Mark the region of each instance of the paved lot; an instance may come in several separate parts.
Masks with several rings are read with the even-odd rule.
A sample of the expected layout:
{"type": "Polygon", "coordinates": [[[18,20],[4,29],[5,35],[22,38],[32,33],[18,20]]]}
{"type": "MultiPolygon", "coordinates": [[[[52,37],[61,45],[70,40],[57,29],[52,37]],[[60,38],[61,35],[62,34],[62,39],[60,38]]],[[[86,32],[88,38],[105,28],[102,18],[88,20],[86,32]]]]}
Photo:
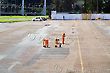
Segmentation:
{"type": "Polygon", "coordinates": [[[0,23],[0,73],[110,73],[110,23],[109,19],[108,21],[96,20],[97,21],[76,20],[70,20],[66,21],[56,20],[47,20],[49,21],[39,22],[34,22],[30,21],[28,22],[8,23],[0,23]],[[61,48],[55,48],[54,46],[55,42],[55,38],[59,38],[61,42],[61,36],[62,32],[64,32],[66,33],[66,37],[65,44],[61,46],[63,47],[61,48]],[[42,46],[42,42],[43,38],[48,38],[49,40],[49,48],[43,48],[42,46]]]}

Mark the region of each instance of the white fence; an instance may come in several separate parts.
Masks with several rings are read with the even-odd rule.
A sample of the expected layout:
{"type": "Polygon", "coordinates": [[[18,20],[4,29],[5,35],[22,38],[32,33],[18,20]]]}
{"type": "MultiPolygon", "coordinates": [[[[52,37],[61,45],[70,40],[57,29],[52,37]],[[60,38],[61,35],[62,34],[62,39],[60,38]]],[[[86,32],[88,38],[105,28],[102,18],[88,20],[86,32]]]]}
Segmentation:
{"type": "Polygon", "coordinates": [[[61,13],[56,13],[56,11],[52,11],[51,18],[51,19],[55,20],[53,19],[58,20],[64,20],[62,19],[67,20],[76,20],[89,19],[97,19],[97,18],[109,20],[110,18],[110,14],[75,14],[61,13]]]}
{"type": "Polygon", "coordinates": [[[61,20],[59,19],[63,20],[61,19],[67,20],[71,20],[80,19],[78,20],[82,19],[82,15],[80,14],[66,14],[62,13],[64,14],[57,14],[51,15],[51,16],[52,19],[61,20]]]}
{"type": "Polygon", "coordinates": [[[92,14],[91,17],[91,19],[101,18],[102,19],[110,19],[110,14],[92,14]]]}

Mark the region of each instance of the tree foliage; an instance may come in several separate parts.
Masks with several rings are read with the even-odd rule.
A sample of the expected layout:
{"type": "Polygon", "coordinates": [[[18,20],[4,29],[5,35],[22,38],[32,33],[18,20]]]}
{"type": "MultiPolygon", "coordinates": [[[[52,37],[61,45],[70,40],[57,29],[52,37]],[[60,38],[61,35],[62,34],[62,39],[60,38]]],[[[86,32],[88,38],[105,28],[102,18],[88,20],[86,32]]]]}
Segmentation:
{"type": "Polygon", "coordinates": [[[51,2],[52,6],[52,9],[57,11],[60,12],[65,12],[78,11],[85,13],[110,13],[110,0],[52,0],[52,4],[51,2]],[[75,7],[75,3],[78,1],[84,1],[84,5],[83,3],[81,8],[79,5],[79,8],[77,4],[75,7]]]}

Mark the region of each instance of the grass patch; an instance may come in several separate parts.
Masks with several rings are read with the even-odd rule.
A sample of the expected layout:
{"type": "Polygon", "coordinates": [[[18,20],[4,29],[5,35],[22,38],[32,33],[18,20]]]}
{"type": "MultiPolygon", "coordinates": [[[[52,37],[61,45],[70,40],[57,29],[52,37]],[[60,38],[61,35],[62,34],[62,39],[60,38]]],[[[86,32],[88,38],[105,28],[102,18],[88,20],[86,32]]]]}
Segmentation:
{"type": "Polygon", "coordinates": [[[18,22],[31,21],[33,19],[31,18],[39,17],[43,17],[48,18],[48,16],[0,16],[0,23],[7,23],[18,22]]]}

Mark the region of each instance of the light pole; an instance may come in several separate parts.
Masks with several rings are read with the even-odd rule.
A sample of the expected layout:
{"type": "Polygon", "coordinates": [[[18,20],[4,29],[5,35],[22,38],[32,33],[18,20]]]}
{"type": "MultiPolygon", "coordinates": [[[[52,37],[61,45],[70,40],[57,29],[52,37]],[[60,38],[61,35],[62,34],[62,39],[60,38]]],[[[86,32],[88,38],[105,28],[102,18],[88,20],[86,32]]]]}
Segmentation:
{"type": "Polygon", "coordinates": [[[24,0],[22,0],[22,4],[21,13],[24,17],[24,0]]]}
{"type": "Polygon", "coordinates": [[[41,14],[46,15],[46,0],[44,0],[44,4],[43,9],[41,13],[41,14]]]}
{"type": "Polygon", "coordinates": [[[99,13],[99,9],[98,11],[99,8],[99,4],[98,6],[99,2],[98,0],[97,1],[97,13],[99,13]]]}

